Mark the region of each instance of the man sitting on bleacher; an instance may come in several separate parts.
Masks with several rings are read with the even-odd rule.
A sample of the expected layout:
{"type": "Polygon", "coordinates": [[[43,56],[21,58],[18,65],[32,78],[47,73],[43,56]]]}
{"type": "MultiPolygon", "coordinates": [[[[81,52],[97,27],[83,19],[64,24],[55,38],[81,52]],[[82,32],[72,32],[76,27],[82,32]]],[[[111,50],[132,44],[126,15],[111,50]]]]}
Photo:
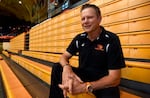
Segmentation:
{"type": "Polygon", "coordinates": [[[100,10],[97,6],[90,4],[86,4],[82,6],[81,11],[81,23],[83,28],[85,32],[82,33],[77,35],[72,41],[66,50],[66,52],[61,56],[60,60],[60,64],[55,64],[53,67],[51,81],[50,93],[50,97],[48,98],[62,98],[66,97],[68,94],[76,95],[80,94],[85,93],[89,94],[92,93],[97,97],[95,98],[120,98],[120,95],[118,86],[120,82],[121,71],[120,69],[126,66],[125,65],[123,54],[119,39],[117,35],[111,32],[107,31],[101,26],[99,25],[101,21],[101,14],[100,10]],[[74,55],[77,55],[78,52],[79,58],[79,67],[77,68],[72,67],[69,63],[69,59],[74,55]]]}

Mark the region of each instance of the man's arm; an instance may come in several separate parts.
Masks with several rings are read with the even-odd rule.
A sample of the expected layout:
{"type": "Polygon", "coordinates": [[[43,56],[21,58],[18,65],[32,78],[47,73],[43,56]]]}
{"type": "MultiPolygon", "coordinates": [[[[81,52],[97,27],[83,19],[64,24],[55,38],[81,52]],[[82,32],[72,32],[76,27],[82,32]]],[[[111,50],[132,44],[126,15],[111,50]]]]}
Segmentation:
{"type": "Polygon", "coordinates": [[[60,58],[60,63],[62,66],[63,68],[64,66],[69,64],[69,60],[72,56],[69,52],[65,51],[60,58]]]}
{"type": "Polygon", "coordinates": [[[72,56],[69,52],[65,51],[67,52],[64,52],[60,58],[60,63],[63,68],[62,77],[62,84],[59,84],[59,87],[63,90],[63,94],[65,98],[66,98],[68,90],[71,88],[72,90],[72,87],[69,87],[69,83],[70,79],[69,76],[70,78],[69,74],[70,76],[72,72],[73,73],[71,66],[69,64],[69,60],[72,56]]]}
{"type": "Polygon", "coordinates": [[[91,84],[94,90],[102,89],[110,87],[114,87],[120,84],[121,70],[122,69],[117,69],[113,70],[109,70],[109,74],[106,76],[105,76],[102,78],[96,81],[91,82],[91,84]]]}
{"type": "MultiPolygon", "coordinates": [[[[100,80],[90,82],[91,85],[94,91],[95,90],[104,89],[105,88],[118,86],[120,82],[120,79],[121,73],[120,69],[116,69],[114,70],[109,70],[109,74],[108,75],[103,77],[104,78],[98,79],[100,80]]],[[[77,81],[76,81],[73,87],[74,87],[73,90],[72,94],[76,94],[80,93],[87,92],[87,86],[86,88],[87,84],[85,81],[85,83],[81,83],[77,81]]]]}
{"type": "Polygon", "coordinates": [[[79,83],[81,83],[82,82],[80,78],[74,73],[70,64],[69,63],[69,59],[73,56],[68,52],[66,50],[65,54],[64,52],[60,59],[60,64],[61,64],[63,68],[62,77],[62,84],[59,84],[59,86],[63,91],[64,97],[66,97],[67,93],[67,92],[72,93],[72,92],[74,81],[75,80],[79,83]]]}

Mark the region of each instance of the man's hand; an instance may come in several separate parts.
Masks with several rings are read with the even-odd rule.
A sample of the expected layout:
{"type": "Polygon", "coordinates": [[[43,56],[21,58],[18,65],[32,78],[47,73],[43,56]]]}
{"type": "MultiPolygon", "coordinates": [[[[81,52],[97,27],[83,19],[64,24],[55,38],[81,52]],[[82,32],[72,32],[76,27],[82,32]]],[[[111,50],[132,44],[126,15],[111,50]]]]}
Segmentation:
{"type": "Polygon", "coordinates": [[[83,80],[82,82],[77,79],[78,78],[73,78],[71,82],[72,82],[72,92],[68,92],[73,95],[76,94],[78,94],[86,92],[86,83],[83,83],[83,80]]]}
{"type": "Polygon", "coordinates": [[[59,86],[63,91],[64,97],[68,96],[67,95],[67,91],[68,92],[72,94],[78,93],[78,90],[79,88],[76,89],[76,87],[83,83],[83,82],[72,70],[71,66],[64,66],[62,76],[62,84],[59,84],[59,86]]]}

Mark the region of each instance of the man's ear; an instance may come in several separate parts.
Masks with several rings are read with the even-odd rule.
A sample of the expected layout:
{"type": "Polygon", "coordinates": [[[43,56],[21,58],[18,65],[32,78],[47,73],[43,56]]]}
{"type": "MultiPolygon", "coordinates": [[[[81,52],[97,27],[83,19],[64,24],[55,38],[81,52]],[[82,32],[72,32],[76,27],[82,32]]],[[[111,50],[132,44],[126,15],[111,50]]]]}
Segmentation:
{"type": "Polygon", "coordinates": [[[101,24],[102,18],[100,15],[98,18],[99,23],[101,24]]]}

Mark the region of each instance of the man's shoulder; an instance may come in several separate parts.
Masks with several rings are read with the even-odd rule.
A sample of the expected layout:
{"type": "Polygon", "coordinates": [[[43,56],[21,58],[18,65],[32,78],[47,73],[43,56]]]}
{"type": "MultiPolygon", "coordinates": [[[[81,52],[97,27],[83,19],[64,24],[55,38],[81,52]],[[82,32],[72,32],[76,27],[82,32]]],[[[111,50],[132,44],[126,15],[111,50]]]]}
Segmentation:
{"type": "Polygon", "coordinates": [[[119,38],[118,37],[118,35],[116,33],[106,30],[105,31],[105,37],[107,37],[111,39],[119,38]]]}
{"type": "Polygon", "coordinates": [[[81,38],[86,38],[87,37],[87,33],[85,32],[79,34],[75,37],[81,39],[79,38],[83,39],[81,38]]]}

